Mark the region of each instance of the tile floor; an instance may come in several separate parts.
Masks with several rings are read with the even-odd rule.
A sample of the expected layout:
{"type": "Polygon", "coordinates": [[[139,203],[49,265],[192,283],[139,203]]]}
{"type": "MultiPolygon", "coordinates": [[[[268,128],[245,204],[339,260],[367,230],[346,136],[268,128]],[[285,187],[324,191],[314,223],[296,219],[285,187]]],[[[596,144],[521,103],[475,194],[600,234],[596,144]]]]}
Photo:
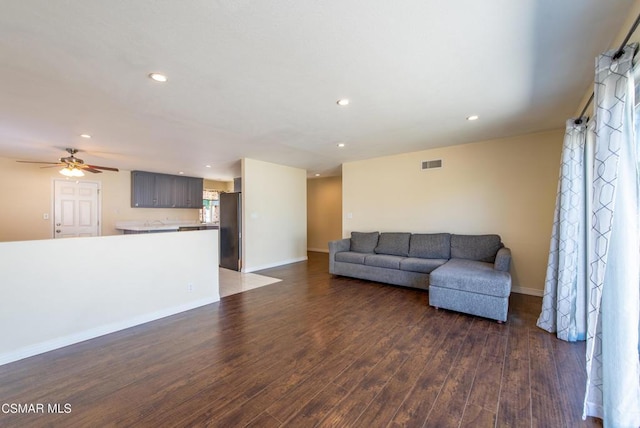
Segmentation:
{"type": "Polygon", "coordinates": [[[227,269],[220,268],[219,273],[219,284],[220,298],[224,297],[260,287],[282,281],[281,279],[273,278],[261,275],[250,273],[242,273],[227,269]]]}

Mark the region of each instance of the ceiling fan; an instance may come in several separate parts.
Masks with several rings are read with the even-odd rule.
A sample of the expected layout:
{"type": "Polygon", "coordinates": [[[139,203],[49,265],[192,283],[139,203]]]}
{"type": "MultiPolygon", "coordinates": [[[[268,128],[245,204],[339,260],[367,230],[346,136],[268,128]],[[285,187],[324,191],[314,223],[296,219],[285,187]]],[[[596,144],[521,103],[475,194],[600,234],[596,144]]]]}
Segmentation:
{"type": "Polygon", "coordinates": [[[102,173],[102,170],[119,172],[117,168],[86,164],[85,164],[83,160],[74,156],[79,150],[72,148],[66,148],[66,150],[70,155],[70,156],[59,158],[58,162],[21,161],[16,161],[22,163],[46,164],[48,166],[42,166],[41,168],[65,167],[59,172],[66,176],[73,177],[84,176],[83,170],[94,173],[102,173]]]}

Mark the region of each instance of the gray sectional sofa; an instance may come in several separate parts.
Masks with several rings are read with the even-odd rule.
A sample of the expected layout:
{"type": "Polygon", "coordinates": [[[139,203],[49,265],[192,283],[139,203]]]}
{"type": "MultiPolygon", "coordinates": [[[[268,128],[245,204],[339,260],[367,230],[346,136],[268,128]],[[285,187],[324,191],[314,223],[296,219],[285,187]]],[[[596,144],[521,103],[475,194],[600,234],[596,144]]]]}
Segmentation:
{"type": "Polygon", "coordinates": [[[429,305],[493,319],[506,322],[511,284],[510,268],[511,252],[503,244],[499,235],[460,235],[445,233],[428,234],[361,232],[352,232],[351,238],[329,242],[330,257],[329,271],[333,274],[429,290],[429,305]]]}

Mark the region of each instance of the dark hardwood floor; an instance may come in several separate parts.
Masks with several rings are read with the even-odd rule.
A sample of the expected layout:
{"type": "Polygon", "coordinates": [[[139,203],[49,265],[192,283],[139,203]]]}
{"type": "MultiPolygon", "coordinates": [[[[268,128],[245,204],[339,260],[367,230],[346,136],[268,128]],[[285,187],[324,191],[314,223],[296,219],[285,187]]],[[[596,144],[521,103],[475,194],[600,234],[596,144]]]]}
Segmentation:
{"type": "Polygon", "coordinates": [[[278,283],[224,298],[221,302],[0,367],[0,404],[24,403],[60,404],[61,413],[12,414],[0,412],[0,427],[60,426],[65,427],[137,426],[300,427],[310,426],[361,427],[407,426],[412,427],[560,427],[601,426],[599,419],[580,420],[584,385],[584,343],[568,344],[534,326],[542,299],[512,293],[509,318],[505,324],[428,307],[427,292],[328,275],[328,255],[311,252],[309,261],[261,272],[284,280],[278,283]]]}

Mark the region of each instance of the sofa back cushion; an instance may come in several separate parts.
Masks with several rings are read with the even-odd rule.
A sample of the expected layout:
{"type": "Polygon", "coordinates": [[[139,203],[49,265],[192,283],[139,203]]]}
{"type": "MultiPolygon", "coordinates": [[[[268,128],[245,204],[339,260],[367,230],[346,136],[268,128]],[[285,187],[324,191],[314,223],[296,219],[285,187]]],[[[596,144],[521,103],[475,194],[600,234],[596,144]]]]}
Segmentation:
{"type": "Polygon", "coordinates": [[[410,243],[409,257],[417,258],[440,259],[449,259],[451,250],[451,235],[448,233],[438,233],[436,234],[414,234],[411,236],[410,243]]]}
{"type": "Polygon", "coordinates": [[[379,254],[402,256],[408,256],[409,250],[409,245],[411,234],[409,233],[381,233],[376,247],[375,252],[379,254]]]}
{"type": "Polygon", "coordinates": [[[451,237],[451,258],[465,259],[493,263],[495,262],[497,251],[504,246],[499,235],[457,235],[453,234],[451,237]]]}
{"type": "Polygon", "coordinates": [[[363,253],[374,253],[374,250],[378,244],[379,232],[369,232],[365,233],[361,232],[351,232],[351,240],[350,251],[358,252],[363,253]]]}

